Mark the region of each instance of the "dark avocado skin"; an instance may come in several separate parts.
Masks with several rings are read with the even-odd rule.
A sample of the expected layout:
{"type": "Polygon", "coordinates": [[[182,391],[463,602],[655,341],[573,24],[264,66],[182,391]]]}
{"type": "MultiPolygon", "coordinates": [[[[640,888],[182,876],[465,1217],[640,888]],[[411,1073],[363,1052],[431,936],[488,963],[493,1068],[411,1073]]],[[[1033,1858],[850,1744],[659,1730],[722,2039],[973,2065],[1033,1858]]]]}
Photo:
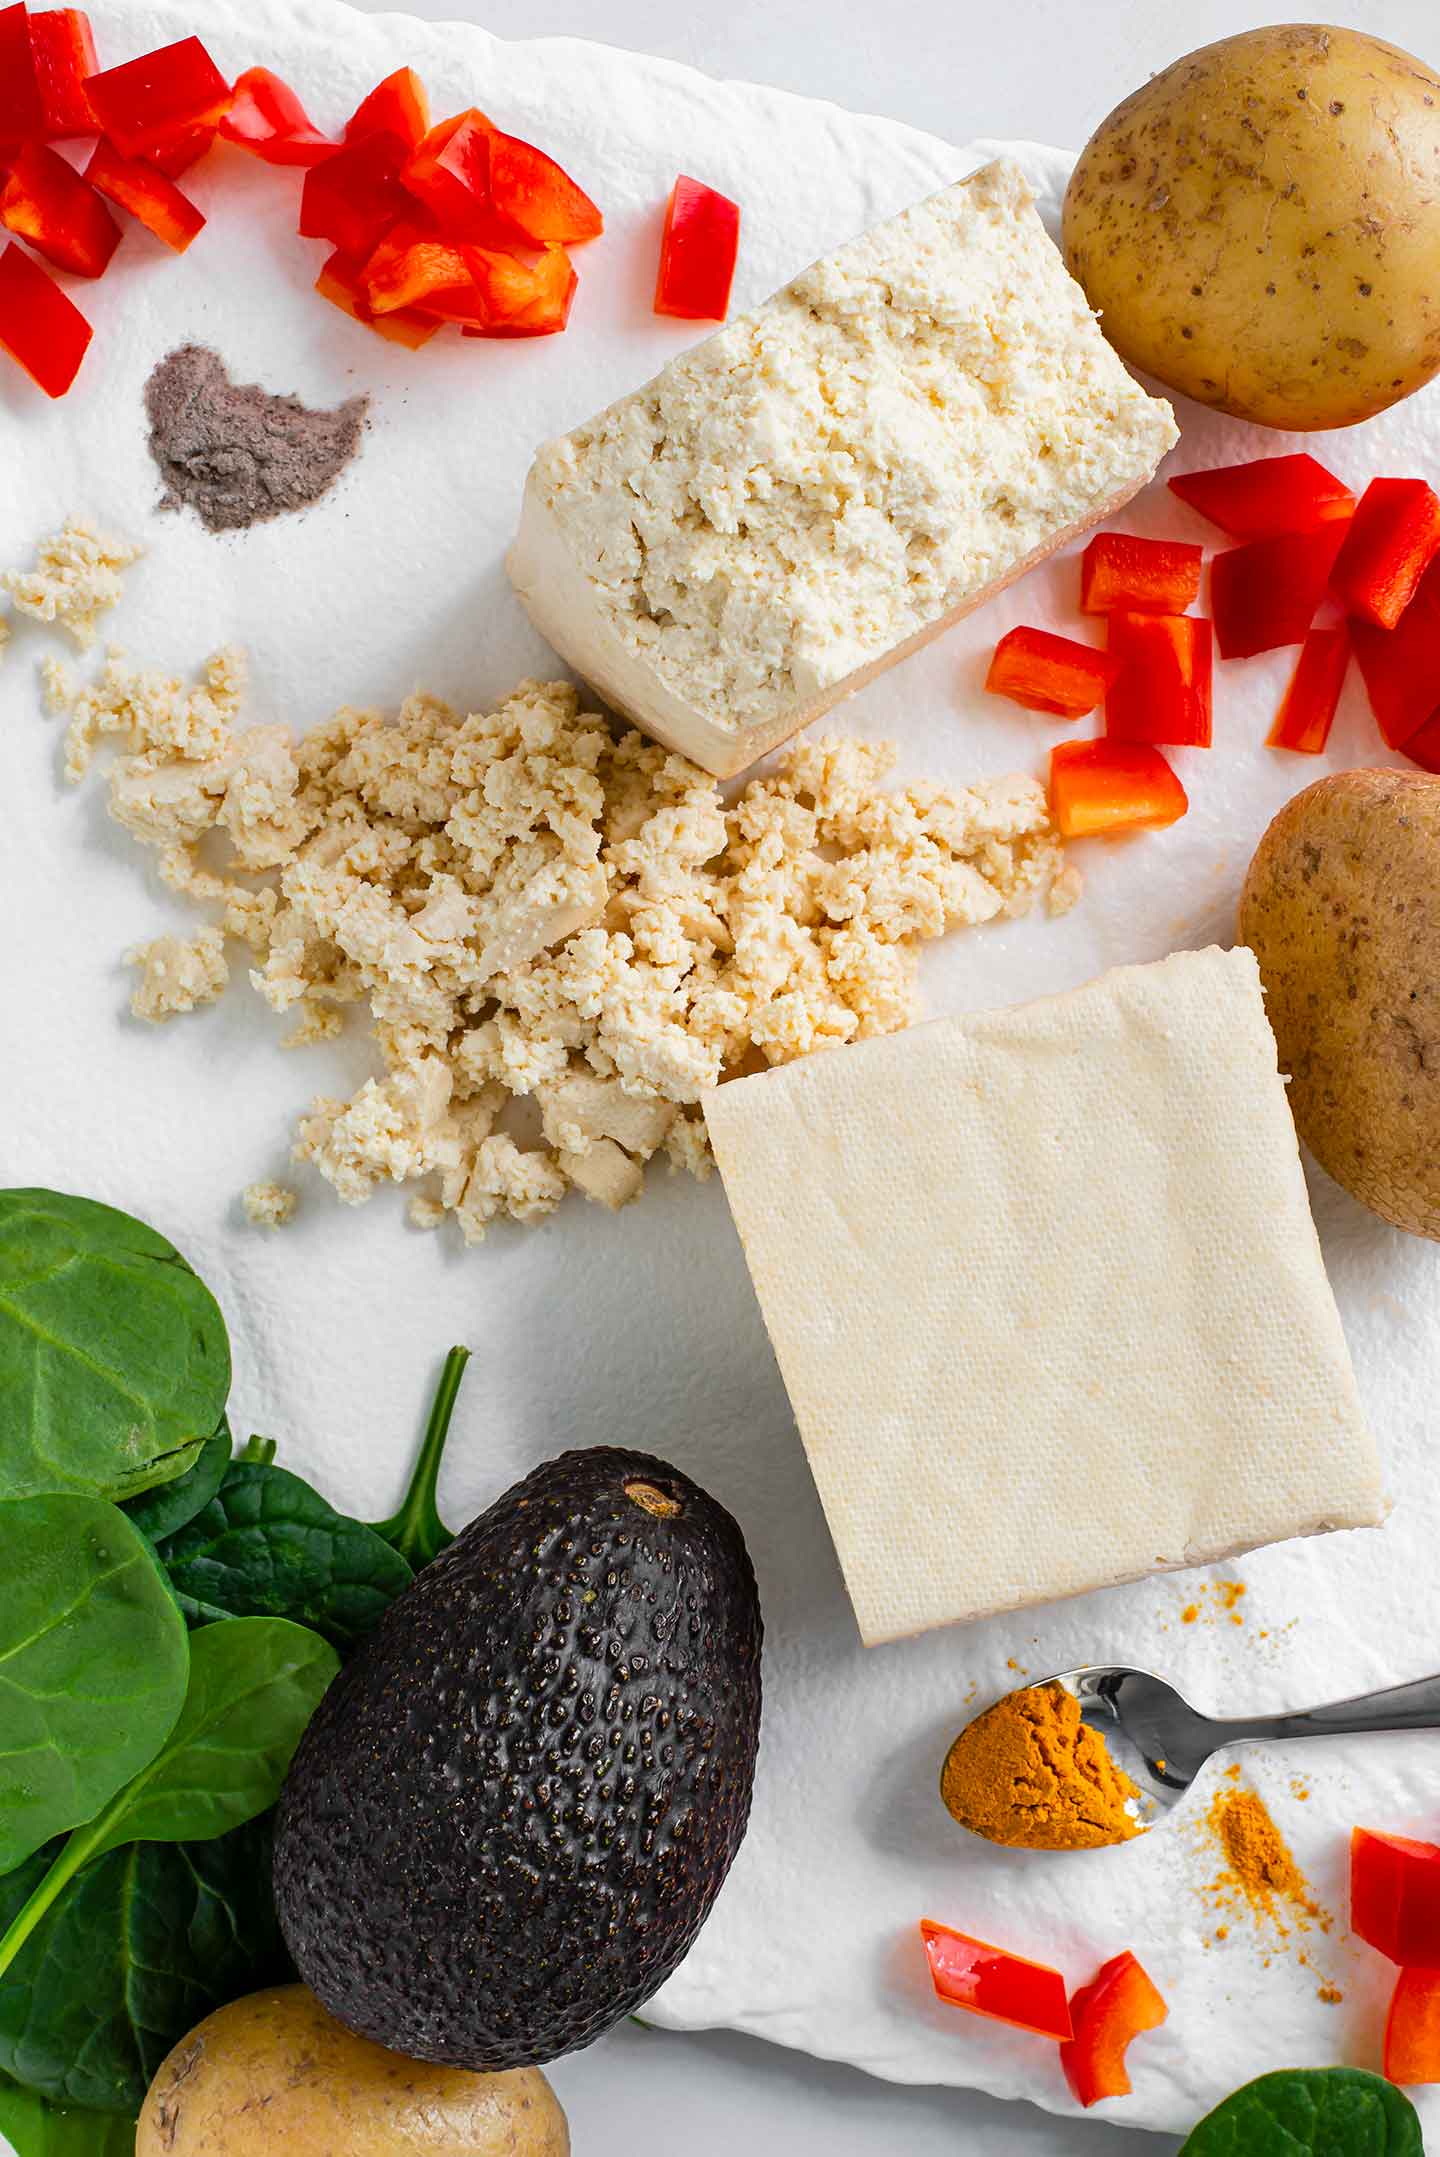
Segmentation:
{"type": "Polygon", "coordinates": [[[297,1750],[280,1802],[273,1873],[281,1925],[301,1975],[327,2008],[354,2031],[408,2056],[482,2071],[536,2065],[590,2042],[649,1998],[682,1960],[714,1902],[747,1827],[760,1724],[762,1624],[754,1575],[739,1527],[721,1505],[676,1469],[641,1452],[597,1447],[544,1463],[473,1522],[395,1603],[331,1686],[297,1750]]]}

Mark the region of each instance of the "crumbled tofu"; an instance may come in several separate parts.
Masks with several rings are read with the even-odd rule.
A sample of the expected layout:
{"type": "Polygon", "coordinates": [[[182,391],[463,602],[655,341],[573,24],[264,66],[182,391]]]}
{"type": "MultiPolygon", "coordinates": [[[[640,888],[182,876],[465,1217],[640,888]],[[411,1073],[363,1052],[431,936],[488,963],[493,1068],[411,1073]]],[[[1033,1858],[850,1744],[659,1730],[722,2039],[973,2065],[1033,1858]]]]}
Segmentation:
{"type": "Polygon", "coordinates": [[[394,717],[346,708],[295,742],[275,728],[239,725],[244,663],[227,651],[191,687],[111,656],[93,687],[75,690],[53,671],[49,693],[70,716],[68,769],[79,777],[102,737],[120,745],[109,775],[111,813],[138,839],[157,848],[167,888],[218,910],[218,919],[189,945],[167,937],[146,948],[136,1008],[159,1018],[219,994],[226,937],[249,947],[251,981],[300,1045],[331,1036],[352,1004],[368,1007],[382,1067],[348,1100],[320,1097],[298,1124],[294,1157],[317,1168],[345,1203],[363,1203],[382,1184],[424,1184],[410,1215],[422,1227],[449,1213],[470,1242],[497,1220],[541,1221],[573,1187],[612,1208],[631,1201],[653,1156],[700,1177],[711,1167],[699,1099],[736,1072],[906,1026],[917,1014],[917,947],[950,928],[1026,912],[1061,876],[1064,862],[1039,783],[1018,777],[955,791],[926,784],[884,791],[894,747],[851,740],[806,741],[727,808],[714,781],[679,757],[584,710],[572,685],[527,682],[493,712],[462,715],[417,694],[394,717]],[[528,1096],[539,1107],[540,1143],[519,1144],[504,1120],[512,1103],[528,1096]]]}
{"type": "Polygon", "coordinates": [[[223,932],[208,925],[188,939],[165,934],[129,952],[127,961],[141,970],[141,978],[132,992],[131,1010],[136,1017],[156,1023],[216,1001],[228,983],[229,969],[225,955],[223,932]]]}
{"type": "Polygon", "coordinates": [[[9,570],[0,577],[0,585],[10,595],[18,611],[46,624],[59,624],[85,649],[94,642],[99,616],[122,597],[122,573],[144,554],[141,545],[102,535],[88,518],[70,517],[61,531],[40,542],[33,571],[9,570]]]}
{"type": "Polygon", "coordinates": [[[0,615],[0,655],[2,657],[11,635],[11,627],[9,621],[4,615],[0,615]]]}
{"type": "Polygon", "coordinates": [[[1057,547],[1115,510],[1147,481],[1177,436],[1170,408],[1129,377],[1044,228],[1020,169],[1003,160],[911,208],[812,266],[764,306],[675,357],[654,380],[539,452],[531,471],[508,571],[536,626],[575,669],[633,722],[721,777],[738,772],[1057,547]]]}
{"type": "Polygon", "coordinates": [[[247,1186],[241,1194],[241,1201],[246,1220],[253,1226],[273,1230],[286,1225],[293,1217],[297,1209],[298,1195],[292,1188],[275,1181],[262,1181],[247,1186]]]}

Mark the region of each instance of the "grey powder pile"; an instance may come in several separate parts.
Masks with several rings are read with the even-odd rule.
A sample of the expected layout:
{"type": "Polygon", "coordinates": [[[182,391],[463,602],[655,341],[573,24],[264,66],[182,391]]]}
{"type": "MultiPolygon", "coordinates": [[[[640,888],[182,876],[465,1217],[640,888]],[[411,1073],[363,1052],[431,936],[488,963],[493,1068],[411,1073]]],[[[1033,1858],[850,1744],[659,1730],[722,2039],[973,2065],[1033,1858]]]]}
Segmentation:
{"type": "Polygon", "coordinates": [[[205,347],[187,343],[156,365],[144,389],[150,449],[166,485],[160,508],[193,507],[211,532],[237,530],[311,505],[323,496],[357,451],[366,421],[369,398],[359,395],[333,410],[312,410],[294,396],[270,394],[257,385],[233,384],[219,355],[205,347]]]}

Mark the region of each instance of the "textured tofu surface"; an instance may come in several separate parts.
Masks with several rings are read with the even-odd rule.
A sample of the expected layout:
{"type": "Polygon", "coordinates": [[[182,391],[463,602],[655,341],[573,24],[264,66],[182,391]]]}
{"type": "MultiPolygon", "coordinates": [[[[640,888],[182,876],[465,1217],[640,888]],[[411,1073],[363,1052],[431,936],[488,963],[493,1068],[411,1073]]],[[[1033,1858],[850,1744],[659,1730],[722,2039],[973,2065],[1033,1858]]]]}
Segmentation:
{"type": "Polygon", "coordinates": [[[1177,437],[1169,407],[1143,392],[1110,348],[1042,224],[1018,167],[998,161],[817,262],[763,307],[674,359],[653,381],[540,451],[531,472],[510,574],[536,623],[570,662],[629,717],[714,771],[737,769],[889,661],[1137,491],[1177,437]]]}
{"type": "Polygon", "coordinates": [[[1211,1562],[1279,1539],[1377,1522],[1384,1514],[1379,1471],[1321,1257],[1253,954],[1210,950],[1116,971],[1077,991],[1018,1008],[949,1019],[729,1084],[706,1098],[706,1123],[866,1643],[1057,1598],[1163,1570],[1211,1562]]]}

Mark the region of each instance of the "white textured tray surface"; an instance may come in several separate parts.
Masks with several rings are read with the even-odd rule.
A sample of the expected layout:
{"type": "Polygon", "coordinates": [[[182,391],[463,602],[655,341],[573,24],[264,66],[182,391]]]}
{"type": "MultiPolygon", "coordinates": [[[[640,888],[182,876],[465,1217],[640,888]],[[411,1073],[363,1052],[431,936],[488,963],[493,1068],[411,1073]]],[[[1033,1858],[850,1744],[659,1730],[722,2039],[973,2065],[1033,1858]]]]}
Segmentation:
{"type": "MultiPolygon", "coordinates": [[[[1389,1526],[1243,1561],[1245,1624],[1178,1622],[1200,1582],[1184,1575],[867,1654],[861,1647],[719,1186],[660,1181],[618,1219],[573,1200],[543,1232],[498,1232],[480,1252],[406,1231],[398,1196],[349,1214],[311,1185],[294,1227],[268,1239],[241,1224],[234,1193],[285,1165],[288,1126],[313,1093],[355,1083],[370,1063],[362,1042],[282,1057],[278,1022],[240,984],[218,1009],[156,1032],[131,1022],[120,952],[180,916],[92,788],[76,796],[60,786],[55,729],[39,715],[34,662],[58,645],[24,624],[0,669],[0,903],[8,929],[0,955],[0,1177],[85,1190],[145,1215],[173,1235],[219,1293],[236,1342],[236,1426],[265,1430],[337,1500],[376,1514],[394,1498],[441,1350],[458,1338],[476,1349],[443,1487],[449,1518],[465,1520],[538,1459],[573,1443],[634,1442],[673,1456],[737,1511],[760,1569],[769,1636],[767,1717],[753,1828],[710,1925],[651,2013],[673,2027],[736,2026],[900,2080],[952,2082],[1068,2108],[1051,2051],[936,2006],[915,1949],[914,1920],[927,1913],[1060,1963],[1076,1981],[1121,1946],[1138,1947],[1172,2003],[1169,2027],[1136,2050],[1134,2124],[1182,2127],[1244,2077],[1276,2064],[1375,2059],[1387,1972],[1342,1930],[1309,1940],[1311,1968],[1242,1919],[1217,1946],[1200,1892],[1214,1853],[1183,1821],[1113,1854],[1010,1858],[952,1830],[935,1797],[937,1763],[969,1700],[1086,1659],[1151,1661],[1208,1704],[1240,1710],[1381,1685],[1440,1666],[1432,1561],[1440,1523],[1429,1432],[1440,1387],[1439,1253],[1391,1232],[1314,1177],[1325,1250],[1397,1505],[1389,1526]]],[[[532,445],[639,381],[692,333],[648,312],[662,202],[677,168],[699,173],[746,205],[737,305],[754,303],[818,253],[973,166],[978,157],[900,126],[578,42],[500,43],[477,29],[307,5],[123,1],[96,11],[107,62],[200,27],[226,69],[263,61],[292,77],[320,124],[334,126],[384,71],[415,63],[440,113],[474,101],[556,153],[606,208],[608,236],[580,254],[581,288],[569,334],[534,344],[438,344],[414,356],[370,339],[310,294],[320,250],[292,235],[299,180],[221,152],[188,182],[213,222],[183,263],[136,237],[87,304],[97,341],[77,391],[53,407],[6,366],[0,376],[0,563],[24,561],[36,536],[80,508],[151,544],[113,631],[137,656],[187,668],[226,638],[245,643],[255,666],[254,716],[308,726],[339,702],[395,700],[418,682],[475,708],[552,662],[511,598],[501,567],[532,445]],[[375,422],[356,465],[310,514],[218,540],[189,518],[157,518],[139,400],[149,366],[185,336],[214,342],[238,376],[326,402],[369,388],[375,422]]],[[[1071,917],[962,934],[928,956],[933,1013],[1009,1002],[1078,983],[1109,964],[1229,936],[1239,876],[1270,813],[1322,767],[1259,746],[1293,654],[1217,668],[1216,749],[1178,756],[1195,807],[1173,832],[1081,852],[1089,889],[1071,917]]],[[[981,696],[987,649],[1020,619],[1074,629],[1074,561],[1047,567],[841,711],[838,728],[899,737],[905,771],[957,780],[1038,764],[1061,727],[981,696]]],[[[1353,1819],[1431,1832],[1438,1738],[1280,1753],[1253,1766],[1325,1905],[1344,1912],[1344,1834],[1353,1819]]],[[[1348,478],[1430,469],[1440,442],[1440,401],[1428,394],[1322,449],[1348,478]]],[[[1185,409],[1181,463],[1224,461],[1289,445],[1185,409]]],[[[1203,528],[1158,487],[1124,520],[1132,529],[1200,538],[1203,528]]],[[[1328,763],[1381,761],[1352,684],[1328,763]]],[[[1068,160],[1021,146],[1019,153],[1053,211],[1068,160]]]]}

